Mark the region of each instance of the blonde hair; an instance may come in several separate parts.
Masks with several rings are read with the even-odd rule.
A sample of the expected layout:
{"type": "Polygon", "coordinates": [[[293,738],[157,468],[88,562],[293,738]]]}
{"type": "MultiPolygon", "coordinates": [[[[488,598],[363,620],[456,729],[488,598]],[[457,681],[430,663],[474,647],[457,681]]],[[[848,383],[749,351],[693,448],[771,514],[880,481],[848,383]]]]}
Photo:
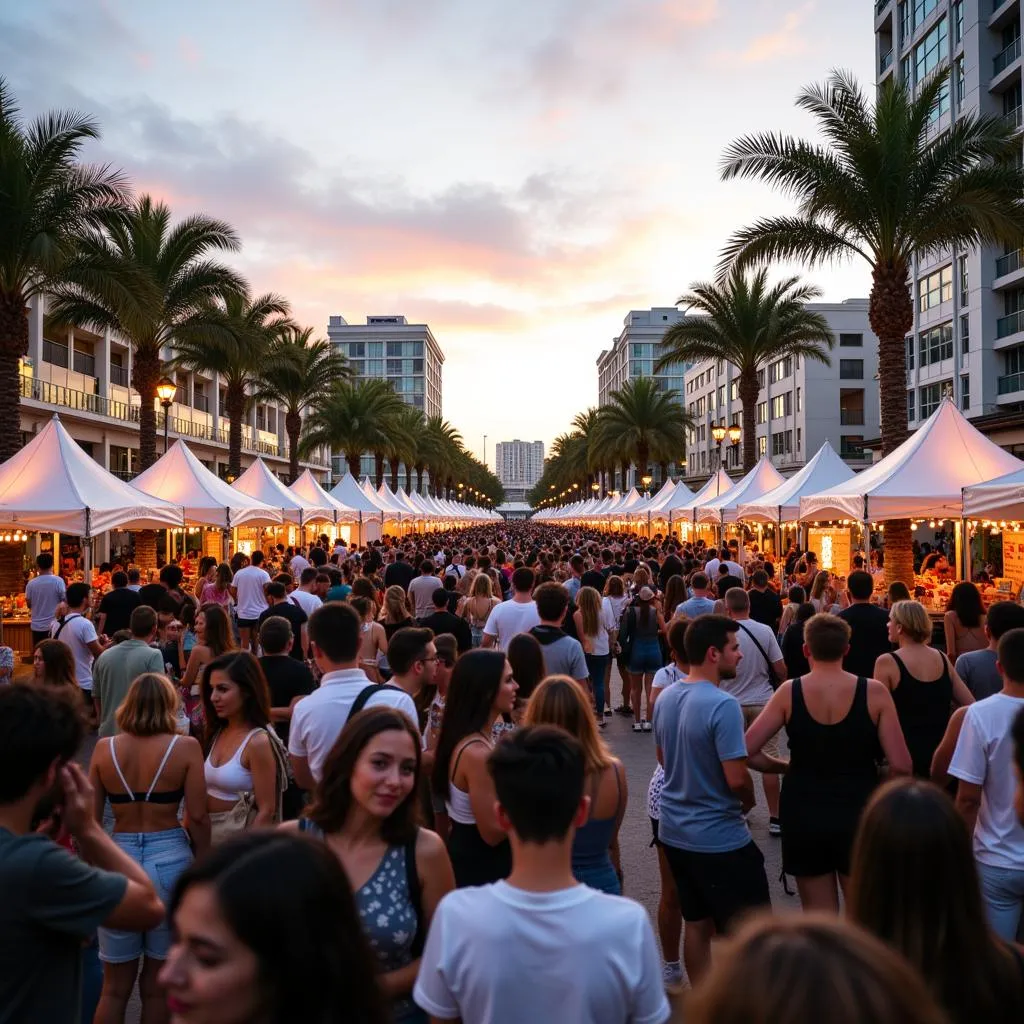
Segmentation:
{"type": "Polygon", "coordinates": [[[119,731],[139,737],[177,733],[178,691],[166,676],[158,673],[148,672],[137,677],[132,683],[124,699],[116,711],[115,720],[119,731]]]}
{"type": "Polygon", "coordinates": [[[576,681],[564,675],[553,675],[543,680],[530,697],[524,716],[524,724],[543,724],[559,726],[580,742],[583,750],[587,772],[601,772],[612,763],[612,757],[608,748],[598,733],[593,709],[589,697],[576,681]]]}
{"type": "Polygon", "coordinates": [[[829,573],[823,570],[818,572],[813,581],[810,595],[810,599],[821,599],[828,585],[829,579],[829,573]]]}
{"type": "Polygon", "coordinates": [[[593,637],[599,634],[601,627],[601,613],[602,605],[601,596],[595,588],[584,586],[579,589],[576,598],[577,607],[581,614],[584,636],[593,637]]]}
{"type": "Polygon", "coordinates": [[[477,573],[473,580],[470,593],[472,598],[485,597],[489,599],[493,597],[493,591],[491,579],[486,573],[477,573]]]}
{"type": "Polygon", "coordinates": [[[923,605],[915,600],[900,600],[893,604],[890,613],[891,618],[902,630],[909,639],[919,643],[925,643],[930,641],[932,634],[932,624],[931,619],[923,605]]]}
{"type": "Polygon", "coordinates": [[[383,609],[386,618],[393,622],[400,622],[409,617],[410,613],[406,593],[401,586],[394,585],[387,588],[384,594],[383,609]]]}
{"type": "Polygon", "coordinates": [[[643,586],[652,584],[652,576],[648,567],[644,565],[640,565],[634,570],[633,577],[634,586],[638,590],[643,586]]]}

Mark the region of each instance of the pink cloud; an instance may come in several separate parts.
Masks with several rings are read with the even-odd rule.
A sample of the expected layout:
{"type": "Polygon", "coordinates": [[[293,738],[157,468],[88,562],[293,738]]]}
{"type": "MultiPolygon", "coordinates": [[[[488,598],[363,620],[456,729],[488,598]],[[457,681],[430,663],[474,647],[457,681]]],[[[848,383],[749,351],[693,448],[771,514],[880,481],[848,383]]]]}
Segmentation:
{"type": "Polygon", "coordinates": [[[736,61],[744,65],[750,65],[767,62],[785,56],[791,56],[804,52],[809,42],[800,32],[804,22],[815,6],[813,1],[787,13],[778,29],[755,37],[738,53],[729,55],[729,59],[736,61]]]}
{"type": "Polygon", "coordinates": [[[200,63],[202,59],[202,53],[197,44],[190,36],[181,36],[178,40],[178,49],[179,55],[184,62],[191,65],[195,65],[200,63]]]}

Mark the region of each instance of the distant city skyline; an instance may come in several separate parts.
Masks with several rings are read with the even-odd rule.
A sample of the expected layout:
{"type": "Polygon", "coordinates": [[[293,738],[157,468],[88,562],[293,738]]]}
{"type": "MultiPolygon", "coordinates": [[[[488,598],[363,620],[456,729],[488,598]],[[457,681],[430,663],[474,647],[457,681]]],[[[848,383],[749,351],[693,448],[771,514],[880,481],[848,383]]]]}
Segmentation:
{"type": "MultiPolygon", "coordinates": [[[[793,106],[797,91],[837,67],[851,68],[869,93],[874,89],[874,4],[795,0],[526,0],[511,8],[470,0],[302,0],[290,6],[256,0],[244,8],[185,0],[173,7],[108,0],[36,0],[0,10],[0,67],[26,118],[60,107],[94,115],[104,134],[87,155],[123,168],[137,187],[167,201],[178,218],[201,211],[228,220],[240,233],[244,250],[231,258],[258,292],[277,291],[290,300],[296,317],[325,337],[329,316],[343,310],[350,324],[391,309],[430,327],[445,353],[443,411],[478,456],[499,437],[555,438],[579,411],[597,403],[595,360],[617,335],[628,310],[670,306],[695,280],[710,277],[727,234],[755,217],[788,208],[787,201],[760,184],[719,182],[717,166],[730,140],[760,130],[810,135],[812,120],[793,106]]],[[[847,265],[808,274],[830,302],[869,292],[867,268],[847,265]]]]}

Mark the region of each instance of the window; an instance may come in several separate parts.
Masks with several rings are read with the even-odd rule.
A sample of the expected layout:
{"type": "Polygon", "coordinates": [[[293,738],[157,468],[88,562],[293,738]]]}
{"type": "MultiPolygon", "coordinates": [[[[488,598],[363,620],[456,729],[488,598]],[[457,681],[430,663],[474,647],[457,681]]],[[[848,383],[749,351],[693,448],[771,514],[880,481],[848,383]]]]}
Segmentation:
{"type": "Polygon", "coordinates": [[[922,367],[939,362],[944,359],[951,359],[953,353],[952,330],[952,322],[948,322],[921,333],[919,337],[920,363],[922,367]]]}
{"type": "Polygon", "coordinates": [[[957,0],[953,5],[954,43],[960,43],[963,38],[964,17],[963,12],[963,4],[962,0],[957,0]]]}
{"type": "Polygon", "coordinates": [[[963,109],[965,94],[965,76],[964,57],[961,55],[956,61],[954,71],[954,75],[956,86],[957,108],[958,112],[963,109]]]}
{"type": "Polygon", "coordinates": [[[911,85],[911,57],[908,55],[901,58],[900,65],[900,81],[908,86],[911,85]]]}
{"type": "Polygon", "coordinates": [[[864,439],[863,435],[845,435],[840,437],[840,456],[846,458],[864,458],[864,451],[863,447],[864,439]]]}
{"type": "MultiPolygon", "coordinates": [[[[930,74],[937,69],[943,59],[948,55],[948,30],[947,19],[943,16],[913,50],[914,79],[915,83],[921,83],[930,74]]],[[[915,17],[915,24],[919,23],[915,17]]]]}
{"type": "Polygon", "coordinates": [[[718,405],[719,409],[724,409],[726,402],[726,385],[720,385],[717,392],[718,396],[718,405]]]}
{"type": "Polygon", "coordinates": [[[796,389],[796,410],[799,414],[802,408],[802,390],[799,386],[796,389]]]}
{"type": "Polygon", "coordinates": [[[696,405],[696,414],[699,418],[705,414],[705,400],[703,396],[697,400],[696,405]]]}
{"type": "Polygon", "coordinates": [[[757,423],[762,424],[767,422],[768,416],[768,402],[760,402],[757,406],[757,423]]]}
{"type": "Polygon", "coordinates": [[[928,16],[935,10],[938,5],[938,0],[914,0],[913,17],[913,23],[915,27],[921,25],[928,16]]]}
{"type": "Polygon", "coordinates": [[[707,405],[709,413],[714,412],[715,408],[715,393],[713,390],[707,397],[707,405]]]}
{"type": "Polygon", "coordinates": [[[839,338],[839,347],[863,347],[863,334],[859,333],[840,333],[839,338]]]}
{"type": "Polygon", "coordinates": [[[724,372],[724,360],[720,359],[717,362],[716,371],[718,375],[722,375],[724,372]]]}
{"type": "Polygon", "coordinates": [[[906,338],[906,363],[908,371],[914,369],[915,365],[915,341],[914,337],[906,338]]]}
{"type": "Polygon", "coordinates": [[[770,378],[771,382],[777,382],[784,379],[792,374],[792,358],[788,357],[778,360],[770,365],[770,378]]]}
{"type": "Polygon", "coordinates": [[[774,396],[771,401],[772,413],[772,418],[780,418],[792,414],[792,392],[787,392],[781,395],[774,396]]]}
{"type": "Polygon", "coordinates": [[[772,453],[773,457],[788,454],[792,452],[792,430],[772,434],[772,453]]]}
{"type": "Polygon", "coordinates": [[[796,430],[796,451],[800,452],[802,448],[802,430],[798,427],[796,430]]]}
{"type": "Polygon", "coordinates": [[[738,400],[738,382],[733,380],[730,384],[730,399],[734,401],[738,400]]]}
{"type": "Polygon", "coordinates": [[[960,326],[961,350],[962,354],[968,354],[969,350],[969,315],[961,315],[959,320],[960,326]]]}
{"type": "Polygon", "coordinates": [[[945,385],[941,383],[935,383],[920,389],[920,419],[927,419],[938,407],[941,402],[943,390],[945,385]]]}
{"type": "Polygon", "coordinates": [[[757,382],[759,390],[763,389],[765,386],[765,371],[762,369],[757,372],[757,382]]]}
{"type": "Polygon", "coordinates": [[[952,265],[948,265],[918,280],[918,304],[920,312],[924,312],[941,304],[952,300],[952,265]]]}
{"type": "Polygon", "coordinates": [[[960,379],[960,409],[966,411],[970,405],[970,378],[968,374],[963,374],[960,379]]]}
{"type": "Polygon", "coordinates": [[[348,347],[348,354],[350,358],[365,358],[365,343],[359,342],[360,343],[351,342],[348,347]]]}
{"type": "Polygon", "coordinates": [[[757,438],[757,446],[758,456],[765,456],[767,449],[767,436],[762,435],[757,438]]]}
{"type": "Polygon", "coordinates": [[[914,422],[915,397],[915,393],[912,389],[907,391],[907,418],[908,424],[914,422]]]}
{"type": "Polygon", "coordinates": [[[839,375],[840,379],[863,379],[864,375],[864,359],[841,359],[839,366],[839,375]]]}
{"type": "Polygon", "coordinates": [[[949,113],[950,109],[950,91],[949,82],[947,78],[942,84],[933,106],[929,114],[929,125],[934,126],[940,119],[944,115],[949,113]]]}
{"type": "Polygon", "coordinates": [[[959,262],[960,300],[960,307],[967,305],[969,291],[969,277],[967,260],[967,256],[960,256],[959,262]]]}
{"type": "Polygon", "coordinates": [[[899,38],[901,46],[909,38],[912,33],[911,12],[908,0],[904,0],[899,5],[898,11],[899,23],[899,38]]]}

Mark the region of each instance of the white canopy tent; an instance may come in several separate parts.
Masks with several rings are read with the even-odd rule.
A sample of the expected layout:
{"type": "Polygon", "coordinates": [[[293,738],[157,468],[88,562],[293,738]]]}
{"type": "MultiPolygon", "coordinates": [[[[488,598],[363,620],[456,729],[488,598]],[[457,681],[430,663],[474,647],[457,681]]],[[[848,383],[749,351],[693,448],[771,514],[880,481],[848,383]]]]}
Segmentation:
{"type": "Polygon", "coordinates": [[[714,501],[719,501],[729,493],[733,486],[733,481],[721,466],[696,493],[689,498],[676,492],[661,511],[668,513],[669,530],[673,524],[683,522],[695,525],[697,521],[697,510],[705,504],[714,501]]]}
{"type": "Polygon", "coordinates": [[[329,493],[330,497],[355,514],[355,520],[358,524],[358,543],[363,544],[379,539],[383,529],[384,513],[375,495],[371,498],[353,475],[345,474],[329,493]]]}
{"type": "Polygon", "coordinates": [[[117,529],[145,530],[182,527],[185,519],[182,506],[148,494],[114,476],[92,459],[75,441],[55,416],[19,451],[0,466],[0,523],[24,529],[73,535],[82,538],[88,576],[91,565],[91,542],[98,534],[117,529]]]}
{"type": "Polygon", "coordinates": [[[273,507],[235,489],[203,466],[183,441],[177,440],[155,464],[134,479],[133,484],[140,490],[183,507],[186,523],[219,526],[225,529],[246,525],[257,526],[276,525],[282,522],[282,509],[273,507]]]}
{"type": "Polygon", "coordinates": [[[317,481],[308,468],[303,473],[289,488],[298,498],[312,507],[323,508],[331,513],[330,519],[335,522],[349,523],[358,521],[359,517],[358,510],[351,508],[328,493],[317,481]]]}
{"type": "Polygon", "coordinates": [[[267,505],[281,509],[283,520],[301,525],[313,521],[333,521],[333,511],[324,505],[309,505],[272,473],[261,458],[257,458],[231,486],[236,490],[267,505]]]}
{"type": "Polygon", "coordinates": [[[864,523],[876,520],[911,518],[959,518],[963,513],[963,489],[1024,469],[1024,464],[984,436],[963,415],[947,397],[922,426],[894,451],[877,463],[843,483],[818,493],[800,498],[800,519],[850,518],[864,523]]]}
{"type": "Polygon", "coordinates": [[[821,492],[851,480],[855,474],[833,449],[827,440],[800,471],[773,489],[756,498],[744,500],[739,504],[738,519],[748,521],[777,524],[798,521],[800,513],[800,497],[821,492]]]}
{"type": "Polygon", "coordinates": [[[785,482],[785,478],[777,471],[767,456],[762,456],[751,470],[743,477],[725,494],[701,503],[696,509],[697,522],[722,525],[736,522],[738,506],[745,501],[752,501],[785,482]]]}
{"type": "Polygon", "coordinates": [[[965,487],[963,494],[963,515],[967,517],[1004,520],[1010,519],[1017,520],[1024,519],[1024,469],[1019,469],[1008,474],[988,482],[965,487]]]}

